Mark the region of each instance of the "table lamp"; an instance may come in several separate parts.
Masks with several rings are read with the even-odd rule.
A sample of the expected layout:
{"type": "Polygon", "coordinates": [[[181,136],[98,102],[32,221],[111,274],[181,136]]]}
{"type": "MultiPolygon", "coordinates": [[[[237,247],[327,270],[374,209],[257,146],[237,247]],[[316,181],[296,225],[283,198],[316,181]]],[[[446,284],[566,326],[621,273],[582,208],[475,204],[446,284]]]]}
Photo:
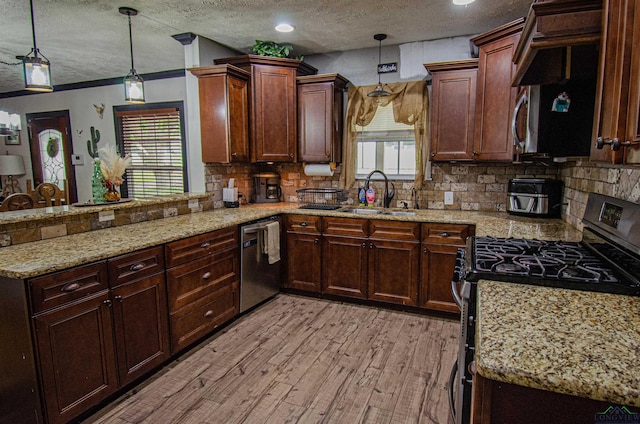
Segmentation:
{"type": "Polygon", "coordinates": [[[19,155],[10,155],[0,155],[0,176],[7,176],[3,181],[3,186],[2,195],[6,197],[11,194],[21,192],[18,180],[14,180],[13,176],[23,175],[26,173],[24,164],[23,157],[19,155]]]}

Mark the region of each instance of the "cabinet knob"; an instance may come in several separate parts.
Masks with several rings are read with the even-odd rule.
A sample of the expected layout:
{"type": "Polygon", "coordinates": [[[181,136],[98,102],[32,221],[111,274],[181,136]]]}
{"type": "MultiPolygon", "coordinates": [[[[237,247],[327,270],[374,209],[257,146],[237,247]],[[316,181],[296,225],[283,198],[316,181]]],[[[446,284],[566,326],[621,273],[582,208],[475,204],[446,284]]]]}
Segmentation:
{"type": "Polygon", "coordinates": [[[77,283],[69,283],[62,287],[61,291],[64,292],[72,292],[78,290],[81,286],[81,284],[76,282],[77,283]]]}
{"type": "Polygon", "coordinates": [[[450,233],[446,232],[442,232],[441,234],[440,232],[440,237],[446,238],[450,237],[450,233]]]}
{"type": "Polygon", "coordinates": [[[116,300],[121,303],[122,303],[123,299],[122,296],[118,295],[116,297],[115,295],[115,300],[116,300]]]}
{"type": "Polygon", "coordinates": [[[315,238],[314,241],[315,244],[318,244],[320,242],[319,238],[315,238]]]}
{"type": "Polygon", "coordinates": [[[370,249],[373,249],[374,248],[374,244],[372,243],[370,243],[369,246],[370,249]]]}
{"type": "Polygon", "coordinates": [[[300,226],[303,227],[308,227],[309,224],[305,221],[304,221],[300,223],[300,226]]]}
{"type": "Polygon", "coordinates": [[[108,299],[102,302],[107,306],[110,307],[112,304],[111,300],[108,299]]]}
{"type": "Polygon", "coordinates": [[[200,246],[201,248],[206,249],[210,247],[211,245],[211,243],[209,242],[203,242],[200,246]]]}
{"type": "Polygon", "coordinates": [[[210,319],[209,318],[213,317],[214,313],[212,310],[208,310],[204,315],[204,318],[210,319]]]}
{"type": "Polygon", "coordinates": [[[291,152],[291,154],[289,154],[289,156],[292,160],[294,156],[291,152]]]}
{"type": "Polygon", "coordinates": [[[233,152],[232,154],[231,152],[231,156],[235,158],[239,155],[238,154],[237,152],[233,152]]]}
{"type": "Polygon", "coordinates": [[[423,253],[426,253],[424,254],[428,253],[428,249],[427,248],[423,248],[423,253]]]}
{"type": "Polygon", "coordinates": [[[362,248],[366,248],[366,244],[364,241],[362,244],[362,248]]]}
{"type": "Polygon", "coordinates": [[[596,141],[595,146],[597,149],[603,149],[605,143],[603,137],[597,137],[596,141]]]}
{"type": "Polygon", "coordinates": [[[431,155],[432,158],[436,156],[436,152],[432,152],[431,155]]]}
{"type": "Polygon", "coordinates": [[[474,157],[478,155],[478,152],[477,151],[473,151],[472,154],[473,158],[474,157]]]}
{"type": "Polygon", "coordinates": [[[211,272],[206,272],[202,275],[202,279],[204,279],[205,280],[210,278],[211,276],[211,272]]]}
{"type": "Polygon", "coordinates": [[[134,271],[139,271],[143,269],[145,267],[145,263],[144,262],[140,262],[133,265],[131,265],[130,270],[136,272],[134,271]]]}

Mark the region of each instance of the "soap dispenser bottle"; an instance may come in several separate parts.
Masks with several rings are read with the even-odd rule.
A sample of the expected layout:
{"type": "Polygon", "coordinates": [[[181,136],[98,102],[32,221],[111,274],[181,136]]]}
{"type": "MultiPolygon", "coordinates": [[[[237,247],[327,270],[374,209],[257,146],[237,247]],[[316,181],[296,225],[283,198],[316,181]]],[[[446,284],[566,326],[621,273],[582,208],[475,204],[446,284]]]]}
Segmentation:
{"type": "Polygon", "coordinates": [[[375,198],[375,192],[372,186],[370,184],[366,192],[366,197],[367,205],[368,207],[372,207],[374,206],[375,198]]]}

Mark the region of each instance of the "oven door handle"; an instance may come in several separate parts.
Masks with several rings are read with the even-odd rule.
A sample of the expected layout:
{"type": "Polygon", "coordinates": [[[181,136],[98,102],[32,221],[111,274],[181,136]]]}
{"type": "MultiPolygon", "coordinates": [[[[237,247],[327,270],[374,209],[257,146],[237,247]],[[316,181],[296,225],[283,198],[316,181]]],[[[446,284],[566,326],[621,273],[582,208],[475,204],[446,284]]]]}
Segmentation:
{"type": "Polygon", "coordinates": [[[455,424],[456,420],[456,413],[455,409],[454,390],[455,385],[456,381],[456,377],[458,373],[458,360],[456,360],[452,368],[450,375],[448,393],[449,406],[452,420],[455,424]]]}
{"type": "Polygon", "coordinates": [[[458,290],[458,283],[454,280],[452,280],[451,285],[451,289],[454,300],[459,309],[462,310],[462,300],[458,290]]]}

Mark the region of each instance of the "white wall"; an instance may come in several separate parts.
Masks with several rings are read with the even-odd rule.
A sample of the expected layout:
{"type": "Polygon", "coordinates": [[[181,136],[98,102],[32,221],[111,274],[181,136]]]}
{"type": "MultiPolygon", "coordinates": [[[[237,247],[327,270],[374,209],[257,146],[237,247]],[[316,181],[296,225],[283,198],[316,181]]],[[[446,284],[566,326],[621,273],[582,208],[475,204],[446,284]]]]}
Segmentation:
{"type": "MultiPolygon", "coordinates": [[[[17,146],[0,146],[3,153],[22,155],[25,161],[26,175],[19,177],[21,189],[25,191],[25,181],[33,176],[30,156],[26,117],[26,113],[32,113],[68,110],[71,122],[71,139],[73,147],[73,153],[82,155],[85,164],[75,166],[76,180],[79,201],[89,200],[91,196],[91,177],[93,165],[87,150],[87,140],[91,139],[90,130],[92,125],[102,134],[98,146],[103,146],[107,143],[115,143],[115,128],[113,114],[113,105],[125,105],[123,84],[118,84],[99,87],[39,94],[0,99],[0,109],[21,115],[23,129],[20,133],[21,144],[17,146]],[[93,105],[105,104],[104,117],[100,119],[93,105]]],[[[162,80],[145,81],[145,95],[147,103],[174,101],[185,101],[185,77],[162,80]]],[[[188,110],[185,110],[185,120],[190,120],[188,110]]],[[[204,174],[199,176],[204,182],[204,174]]],[[[186,133],[188,143],[190,134],[186,133]]]]}

